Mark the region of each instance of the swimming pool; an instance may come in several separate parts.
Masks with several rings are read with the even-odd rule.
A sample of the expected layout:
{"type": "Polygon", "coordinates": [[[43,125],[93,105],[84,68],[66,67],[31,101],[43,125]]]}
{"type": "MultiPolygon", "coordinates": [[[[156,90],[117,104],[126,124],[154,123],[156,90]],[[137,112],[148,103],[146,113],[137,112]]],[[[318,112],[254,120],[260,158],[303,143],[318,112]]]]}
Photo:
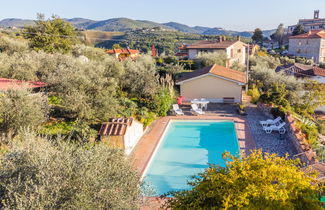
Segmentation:
{"type": "Polygon", "coordinates": [[[161,139],[143,174],[144,180],[145,182],[153,187],[156,193],[155,196],[164,194],[170,191],[188,189],[192,188],[186,182],[191,179],[191,176],[198,174],[208,167],[208,163],[213,164],[218,164],[224,167],[224,161],[222,158],[222,153],[227,151],[234,155],[239,155],[240,151],[237,138],[234,122],[230,121],[170,121],[167,127],[164,134],[161,139]]]}

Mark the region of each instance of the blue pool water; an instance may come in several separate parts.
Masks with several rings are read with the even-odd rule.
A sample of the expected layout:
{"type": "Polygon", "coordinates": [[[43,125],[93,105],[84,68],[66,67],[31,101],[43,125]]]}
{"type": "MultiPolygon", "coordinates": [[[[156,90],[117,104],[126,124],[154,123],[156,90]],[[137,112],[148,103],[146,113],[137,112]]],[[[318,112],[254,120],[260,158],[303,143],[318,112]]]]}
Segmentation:
{"type": "Polygon", "coordinates": [[[186,182],[191,179],[191,176],[198,174],[208,167],[208,163],[213,164],[218,164],[224,167],[224,161],[222,158],[222,153],[227,151],[234,155],[238,155],[240,150],[239,149],[234,122],[228,121],[172,121],[168,127],[163,138],[152,159],[144,175],[144,179],[145,183],[154,188],[156,195],[161,195],[170,191],[188,189],[192,188],[186,182]]]}

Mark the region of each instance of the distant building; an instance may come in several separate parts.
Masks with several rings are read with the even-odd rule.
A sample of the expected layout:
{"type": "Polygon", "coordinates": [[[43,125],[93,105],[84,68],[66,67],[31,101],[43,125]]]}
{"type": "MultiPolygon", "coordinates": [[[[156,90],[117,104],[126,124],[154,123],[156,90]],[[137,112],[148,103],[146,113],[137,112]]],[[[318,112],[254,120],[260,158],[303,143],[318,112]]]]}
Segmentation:
{"type": "Polygon", "coordinates": [[[128,49],[113,49],[111,50],[107,50],[106,53],[112,55],[114,55],[117,59],[122,60],[124,60],[128,58],[134,59],[140,55],[138,54],[140,54],[138,50],[128,49]]]}
{"type": "Polygon", "coordinates": [[[245,64],[246,52],[246,44],[240,41],[240,37],[238,36],[236,40],[226,40],[226,36],[220,36],[220,39],[217,41],[209,41],[205,40],[203,41],[199,41],[191,45],[184,45],[180,47],[180,51],[176,54],[177,57],[182,58],[186,58],[192,60],[192,59],[196,59],[197,57],[200,53],[221,52],[225,52],[227,55],[228,61],[228,65],[231,66],[236,61],[242,64],[245,64]]]}
{"type": "Polygon", "coordinates": [[[288,33],[291,34],[294,30],[296,26],[300,24],[304,26],[304,30],[306,31],[315,30],[325,30],[325,18],[319,18],[319,10],[315,10],[314,13],[314,18],[312,19],[301,19],[299,20],[297,25],[293,25],[288,27],[288,33]]]}
{"type": "Polygon", "coordinates": [[[314,30],[307,32],[307,33],[289,37],[289,49],[288,53],[289,55],[298,56],[304,57],[309,59],[313,59],[315,63],[325,62],[325,30],[314,30]]]}
{"type": "Polygon", "coordinates": [[[99,132],[100,139],[105,142],[108,143],[109,146],[113,148],[123,149],[124,150],[126,154],[130,154],[142,136],[144,132],[144,128],[142,124],[132,118],[110,118],[108,122],[102,124],[102,125],[99,132]]]}
{"type": "Polygon", "coordinates": [[[298,78],[314,80],[315,81],[325,84],[325,69],[320,68],[316,66],[299,64],[300,63],[294,63],[296,64],[291,64],[280,66],[279,65],[276,69],[276,72],[283,72],[288,75],[292,75],[298,78]]]}

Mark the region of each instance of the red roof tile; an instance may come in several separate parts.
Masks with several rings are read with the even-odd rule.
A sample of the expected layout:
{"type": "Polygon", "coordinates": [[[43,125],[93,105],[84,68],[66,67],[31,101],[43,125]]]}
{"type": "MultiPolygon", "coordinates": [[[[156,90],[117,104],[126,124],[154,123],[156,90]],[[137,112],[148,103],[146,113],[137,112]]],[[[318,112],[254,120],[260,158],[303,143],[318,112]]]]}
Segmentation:
{"type": "Polygon", "coordinates": [[[193,71],[194,72],[187,73],[176,82],[178,83],[183,82],[183,81],[197,77],[207,74],[212,74],[225,78],[236,81],[237,82],[246,83],[246,75],[245,73],[230,69],[223,66],[217,65],[216,64],[214,65],[205,67],[201,69],[193,71]]]}
{"type": "Polygon", "coordinates": [[[325,77],[325,69],[320,68],[316,66],[300,64],[298,63],[294,63],[296,64],[291,64],[277,67],[276,70],[276,72],[284,71],[285,73],[292,74],[292,73],[296,75],[294,76],[301,77],[317,76],[321,76],[325,77]]]}
{"type": "Polygon", "coordinates": [[[42,82],[25,81],[12,79],[4,78],[0,78],[0,90],[5,91],[9,89],[16,89],[25,87],[33,89],[31,88],[34,88],[42,87],[46,86],[46,84],[42,82]]]}
{"type": "Polygon", "coordinates": [[[104,136],[102,135],[111,136],[122,136],[126,133],[127,127],[132,125],[133,119],[134,118],[110,118],[108,122],[107,123],[103,123],[100,129],[99,134],[99,135],[104,136]]]}
{"type": "Polygon", "coordinates": [[[114,49],[110,50],[107,50],[106,53],[111,54],[139,54],[139,51],[138,50],[128,49],[114,49]]]}
{"type": "Polygon", "coordinates": [[[294,36],[290,36],[289,39],[306,39],[306,38],[310,39],[321,38],[325,38],[325,30],[312,30],[306,33],[294,36]]]}

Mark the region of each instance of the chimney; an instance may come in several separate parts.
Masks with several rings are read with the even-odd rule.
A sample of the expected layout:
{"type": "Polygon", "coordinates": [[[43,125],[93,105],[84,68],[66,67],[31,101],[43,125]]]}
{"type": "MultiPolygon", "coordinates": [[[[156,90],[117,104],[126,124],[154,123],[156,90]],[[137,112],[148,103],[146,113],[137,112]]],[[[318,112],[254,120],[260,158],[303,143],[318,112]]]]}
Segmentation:
{"type": "Polygon", "coordinates": [[[226,36],[223,36],[223,41],[226,41],[226,36]]]}
{"type": "Polygon", "coordinates": [[[319,10],[315,10],[314,13],[314,19],[319,19],[319,10]]]}
{"type": "Polygon", "coordinates": [[[219,38],[219,42],[223,42],[223,36],[220,35],[219,38]]]}
{"type": "Polygon", "coordinates": [[[236,37],[237,41],[240,41],[241,39],[239,35],[236,37]]]}

